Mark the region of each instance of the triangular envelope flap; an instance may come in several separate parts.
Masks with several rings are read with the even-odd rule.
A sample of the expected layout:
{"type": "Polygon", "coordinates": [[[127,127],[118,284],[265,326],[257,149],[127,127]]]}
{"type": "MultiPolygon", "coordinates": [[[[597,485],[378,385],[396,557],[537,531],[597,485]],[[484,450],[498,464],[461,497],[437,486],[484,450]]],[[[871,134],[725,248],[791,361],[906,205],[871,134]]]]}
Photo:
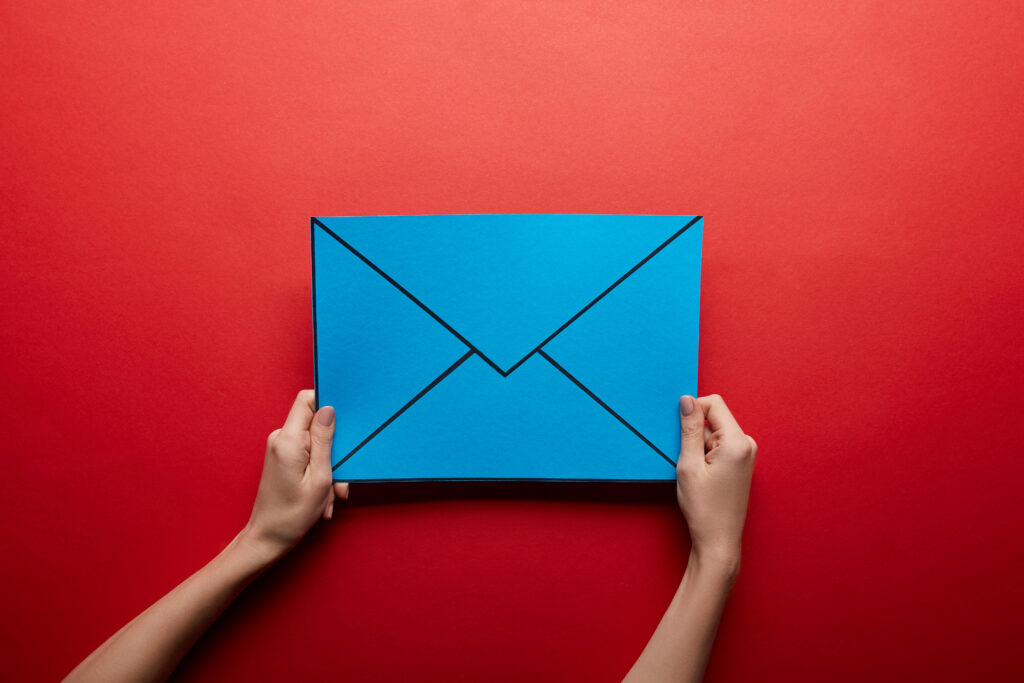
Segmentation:
{"type": "Polygon", "coordinates": [[[536,354],[505,379],[473,355],[335,471],[335,479],[348,481],[402,479],[517,479],[674,480],[675,468],[541,357],[536,354]]]}
{"type": "Polygon", "coordinates": [[[544,351],[666,454],[674,457],[679,451],[678,397],[683,394],[697,395],[702,224],[698,222],[602,299],[546,346],[544,351]]]}
{"type": "Polygon", "coordinates": [[[452,216],[351,217],[319,219],[342,240],[414,296],[483,355],[507,371],[622,276],[683,227],[692,216],[566,215],[456,215],[452,216]]]}
{"type": "Polygon", "coordinates": [[[421,390],[466,352],[465,346],[440,326],[428,315],[320,228],[313,226],[313,268],[315,301],[317,396],[319,405],[334,405],[340,417],[332,446],[332,461],[338,462],[421,390]]]}

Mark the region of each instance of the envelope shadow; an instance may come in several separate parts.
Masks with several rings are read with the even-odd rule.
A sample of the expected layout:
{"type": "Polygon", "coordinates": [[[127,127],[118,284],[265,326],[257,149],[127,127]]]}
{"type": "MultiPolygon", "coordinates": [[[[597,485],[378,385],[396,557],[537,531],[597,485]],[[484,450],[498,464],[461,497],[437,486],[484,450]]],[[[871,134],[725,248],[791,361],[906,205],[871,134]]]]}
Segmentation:
{"type": "Polygon", "coordinates": [[[580,482],[506,481],[422,481],[409,482],[351,483],[348,505],[375,505],[418,502],[488,499],[546,500],[621,503],[627,504],[675,502],[675,482],[580,482]]]}

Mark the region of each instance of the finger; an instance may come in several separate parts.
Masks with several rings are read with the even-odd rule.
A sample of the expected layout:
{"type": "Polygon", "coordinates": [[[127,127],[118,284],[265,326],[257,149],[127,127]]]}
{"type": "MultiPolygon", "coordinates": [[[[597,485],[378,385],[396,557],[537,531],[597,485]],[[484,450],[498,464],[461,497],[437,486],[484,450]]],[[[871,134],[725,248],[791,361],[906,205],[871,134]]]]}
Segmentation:
{"type": "Polygon", "coordinates": [[[335,482],[333,486],[335,496],[339,499],[343,500],[347,500],[349,496],[349,484],[346,482],[335,482]]]}
{"type": "Polygon", "coordinates": [[[325,406],[318,411],[309,426],[310,442],[310,468],[312,473],[325,478],[328,484],[332,477],[331,466],[331,446],[335,429],[335,412],[332,406],[325,406]]]}
{"type": "Polygon", "coordinates": [[[703,408],[692,396],[681,396],[680,404],[681,438],[680,465],[703,463],[705,454],[704,443],[705,418],[703,408]]]}
{"type": "Polygon", "coordinates": [[[286,419],[282,430],[298,437],[308,430],[314,413],[314,401],[315,395],[313,390],[303,390],[298,393],[286,419]]]}
{"type": "Polygon", "coordinates": [[[333,487],[332,487],[329,492],[327,505],[326,504],[321,517],[325,520],[330,520],[333,515],[334,502],[335,498],[333,487]]]}
{"type": "Polygon", "coordinates": [[[697,401],[701,406],[712,431],[717,432],[742,434],[742,430],[729,410],[721,396],[715,394],[698,398],[697,401]]]}

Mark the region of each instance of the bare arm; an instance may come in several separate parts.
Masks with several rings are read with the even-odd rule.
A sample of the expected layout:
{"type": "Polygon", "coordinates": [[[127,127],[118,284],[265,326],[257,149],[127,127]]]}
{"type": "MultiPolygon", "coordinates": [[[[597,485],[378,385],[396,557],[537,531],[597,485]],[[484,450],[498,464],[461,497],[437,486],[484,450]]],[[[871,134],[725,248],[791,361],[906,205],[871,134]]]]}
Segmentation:
{"type": "Polygon", "coordinates": [[[252,515],[246,526],[219,555],[112,636],[68,675],[65,681],[161,681],[167,678],[191,646],[244,587],[297,543],[318,518],[331,519],[335,497],[347,498],[347,484],[332,484],[330,449],[334,431],[334,410],[328,406],[313,414],[313,391],[303,391],[298,396],[282,428],[272,433],[268,439],[263,471],[252,515]]]}
{"type": "Polygon", "coordinates": [[[691,535],[691,553],[682,581],[652,637],[625,679],[631,683],[642,681],[701,681],[727,595],[739,572],[742,534],[757,444],[744,434],[720,397],[711,396],[695,399],[684,395],[680,402],[682,445],[677,471],[677,497],[691,535]]]}

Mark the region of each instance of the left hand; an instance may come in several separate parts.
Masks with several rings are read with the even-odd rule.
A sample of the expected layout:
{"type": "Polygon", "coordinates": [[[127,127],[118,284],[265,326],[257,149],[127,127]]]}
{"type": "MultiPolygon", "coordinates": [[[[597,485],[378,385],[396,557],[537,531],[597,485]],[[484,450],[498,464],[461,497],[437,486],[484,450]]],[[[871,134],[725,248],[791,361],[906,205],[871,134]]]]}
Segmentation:
{"type": "Polygon", "coordinates": [[[335,498],[348,499],[348,483],[332,483],[331,446],[335,428],[335,410],[329,406],[322,407],[314,414],[314,391],[305,389],[298,394],[282,428],[273,431],[268,437],[263,470],[251,516],[242,536],[270,559],[280,557],[297,543],[319,518],[332,519],[335,498]]]}

